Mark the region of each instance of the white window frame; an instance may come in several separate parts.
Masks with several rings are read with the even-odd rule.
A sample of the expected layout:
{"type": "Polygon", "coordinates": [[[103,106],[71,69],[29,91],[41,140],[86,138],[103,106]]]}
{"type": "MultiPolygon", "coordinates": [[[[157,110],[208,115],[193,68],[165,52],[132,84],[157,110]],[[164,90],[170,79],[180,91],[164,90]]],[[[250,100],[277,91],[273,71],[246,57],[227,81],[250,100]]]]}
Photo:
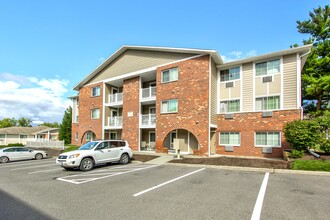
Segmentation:
{"type": "Polygon", "coordinates": [[[178,67],[173,67],[175,68],[171,68],[164,70],[162,70],[161,75],[161,83],[166,83],[173,82],[178,80],[179,71],[178,67]],[[169,79],[168,81],[164,81],[163,79],[163,75],[165,71],[166,72],[168,71],[169,73],[169,79]],[[176,76],[175,78],[171,80],[171,71],[174,71],[172,70],[176,70],[176,76]]]}
{"type": "MultiPolygon", "coordinates": [[[[262,111],[267,111],[280,110],[281,108],[281,95],[277,94],[273,94],[275,95],[263,96],[261,96],[255,97],[254,102],[255,106],[254,107],[255,111],[259,112],[262,111]],[[263,109],[257,110],[257,99],[261,99],[259,98],[263,99],[267,98],[267,102],[269,97],[279,97],[279,108],[273,109],[263,109]]],[[[263,107],[263,104],[261,104],[261,107],[263,107]]]]}
{"type": "Polygon", "coordinates": [[[259,77],[270,76],[278,74],[281,74],[282,70],[281,64],[282,64],[281,58],[277,58],[275,59],[267,60],[259,62],[254,63],[255,75],[255,77],[259,77]],[[273,61],[278,61],[279,63],[279,72],[275,73],[269,73],[268,70],[268,64],[271,62],[275,62],[273,61]],[[263,64],[261,63],[266,63],[266,69],[267,67],[266,74],[258,75],[257,74],[257,65],[259,64],[263,64]]]}
{"type": "Polygon", "coordinates": [[[281,148],[282,140],[282,135],[280,131],[258,131],[254,132],[254,143],[255,147],[268,147],[277,148],[281,148]],[[266,136],[268,139],[268,133],[279,133],[279,144],[280,142],[279,146],[275,145],[257,145],[257,133],[266,133],[267,136],[266,136]]]}
{"type": "Polygon", "coordinates": [[[220,100],[219,105],[219,113],[221,114],[232,113],[241,112],[241,103],[240,101],[242,100],[238,99],[234,98],[236,99],[234,99],[220,100]],[[239,101],[239,111],[233,112],[228,111],[226,112],[221,112],[221,103],[223,102],[227,102],[227,103],[231,101],[239,101]]]}
{"type": "Polygon", "coordinates": [[[223,83],[234,81],[240,80],[241,76],[241,66],[238,66],[234,67],[226,69],[220,70],[220,82],[223,83]],[[239,68],[237,69],[239,69],[239,77],[235,79],[233,79],[223,80],[222,82],[221,77],[221,72],[223,71],[227,71],[228,69],[229,75],[230,77],[230,70],[235,69],[239,68]]]}
{"type": "Polygon", "coordinates": [[[100,109],[98,108],[93,108],[95,109],[91,109],[91,119],[95,119],[99,119],[100,117],[100,109]],[[98,112],[98,117],[96,117],[94,118],[93,115],[93,111],[95,111],[98,110],[99,114],[98,112]]]}
{"type": "Polygon", "coordinates": [[[160,105],[161,109],[160,110],[161,114],[165,114],[176,113],[178,112],[178,106],[179,108],[178,103],[178,99],[171,99],[169,100],[165,100],[161,101],[161,107],[160,105]],[[166,112],[163,112],[163,103],[167,102],[168,103],[171,101],[176,101],[176,111],[169,111],[169,104],[167,110],[166,112]]]}
{"type": "Polygon", "coordinates": [[[101,92],[100,86],[95,86],[97,87],[92,87],[91,91],[91,95],[92,97],[96,97],[100,96],[100,90],[101,92]],[[94,94],[94,90],[95,88],[95,93],[96,93],[98,94],[94,94]]]}
{"type": "Polygon", "coordinates": [[[221,131],[223,132],[219,132],[219,145],[224,146],[241,146],[241,134],[240,132],[233,132],[221,131]],[[222,144],[221,141],[221,133],[228,133],[229,135],[232,134],[236,134],[238,133],[239,137],[239,144],[222,144]]]}

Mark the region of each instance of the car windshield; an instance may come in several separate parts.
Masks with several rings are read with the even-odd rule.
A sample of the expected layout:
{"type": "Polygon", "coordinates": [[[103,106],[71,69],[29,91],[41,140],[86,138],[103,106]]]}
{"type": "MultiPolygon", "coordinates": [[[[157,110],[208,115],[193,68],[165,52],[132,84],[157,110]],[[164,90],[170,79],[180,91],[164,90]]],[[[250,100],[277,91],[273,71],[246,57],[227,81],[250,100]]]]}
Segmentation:
{"type": "Polygon", "coordinates": [[[85,144],[80,147],[79,150],[90,150],[94,148],[99,142],[89,142],[85,144]]]}

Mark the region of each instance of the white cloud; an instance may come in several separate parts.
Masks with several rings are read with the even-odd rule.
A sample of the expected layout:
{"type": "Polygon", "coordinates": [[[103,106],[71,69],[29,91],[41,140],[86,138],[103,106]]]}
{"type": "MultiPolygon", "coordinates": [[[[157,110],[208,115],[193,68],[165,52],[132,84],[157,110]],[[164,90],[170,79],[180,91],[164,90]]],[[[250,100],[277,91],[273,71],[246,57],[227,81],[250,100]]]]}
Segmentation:
{"type": "Polygon", "coordinates": [[[252,50],[247,52],[246,53],[241,51],[233,51],[231,52],[227,55],[222,55],[223,60],[226,62],[234,61],[236,60],[243,59],[249,57],[255,56],[257,55],[257,51],[256,50],[252,50]]]}
{"type": "Polygon", "coordinates": [[[1,119],[9,117],[10,118],[28,117],[32,119],[33,123],[40,124],[36,122],[61,122],[65,109],[72,103],[64,96],[67,91],[68,80],[62,79],[39,79],[35,77],[28,77],[16,75],[8,73],[0,73],[0,115],[1,119]]]}

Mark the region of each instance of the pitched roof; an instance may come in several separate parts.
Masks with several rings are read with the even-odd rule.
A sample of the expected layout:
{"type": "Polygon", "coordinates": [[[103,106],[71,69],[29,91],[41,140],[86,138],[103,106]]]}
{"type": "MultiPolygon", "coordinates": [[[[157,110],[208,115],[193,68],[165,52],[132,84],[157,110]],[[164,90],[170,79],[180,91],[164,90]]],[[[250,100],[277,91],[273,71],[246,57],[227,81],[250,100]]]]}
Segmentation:
{"type": "Polygon", "coordinates": [[[0,128],[0,134],[31,134],[36,132],[45,130],[46,129],[50,129],[49,127],[45,126],[37,126],[35,127],[14,127],[0,128]]]}
{"type": "Polygon", "coordinates": [[[216,64],[222,64],[223,62],[222,58],[221,57],[216,50],[200,49],[182,48],[162,47],[140,46],[134,46],[124,45],[114,53],[95,69],[81,81],[74,87],[74,90],[78,90],[84,85],[91,79],[107,66],[114,61],[122,54],[126,51],[129,50],[139,50],[150,51],[165,52],[180,53],[184,53],[200,55],[204,55],[208,54],[212,57],[216,64]]]}

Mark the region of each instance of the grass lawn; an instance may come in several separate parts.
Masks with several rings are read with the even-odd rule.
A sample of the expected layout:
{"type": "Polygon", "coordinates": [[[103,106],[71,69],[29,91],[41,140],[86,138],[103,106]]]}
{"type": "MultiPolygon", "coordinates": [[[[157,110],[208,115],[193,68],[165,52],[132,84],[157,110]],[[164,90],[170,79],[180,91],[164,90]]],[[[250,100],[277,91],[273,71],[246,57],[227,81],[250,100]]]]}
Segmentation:
{"type": "Polygon", "coordinates": [[[319,171],[330,171],[330,161],[320,160],[294,160],[292,164],[292,169],[295,170],[302,170],[319,171]]]}

